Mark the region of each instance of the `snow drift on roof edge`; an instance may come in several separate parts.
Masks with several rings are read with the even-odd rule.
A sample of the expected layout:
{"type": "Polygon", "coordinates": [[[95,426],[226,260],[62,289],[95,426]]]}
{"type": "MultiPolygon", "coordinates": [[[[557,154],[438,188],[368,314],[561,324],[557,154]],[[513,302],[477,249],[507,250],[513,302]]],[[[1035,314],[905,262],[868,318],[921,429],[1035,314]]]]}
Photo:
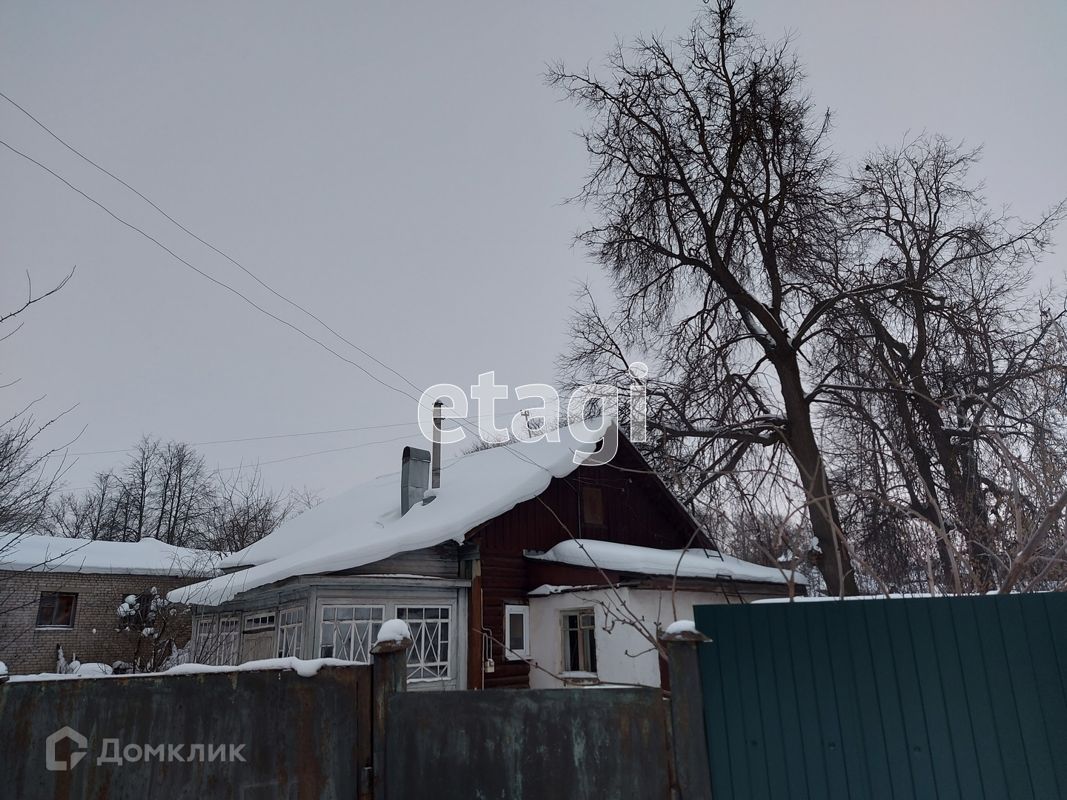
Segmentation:
{"type": "Polygon", "coordinates": [[[605,570],[643,574],[711,579],[749,580],[762,582],[807,584],[807,580],[803,575],[774,567],[761,566],[723,554],[710,555],[702,549],[678,550],[666,550],[599,540],[569,539],[557,544],[543,554],[528,554],[527,558],[585,567],[595,566],[605,570]]]}
{"type": "Polygon", "coordinates": [[[378,561],[400,553],[433,546],[452,539],[460,542],[469,530],[544,492],[552,478],[564,478],[576,469],[575,454],[583,462],[593,455],[596,445],[582,440],[600,441],[615,422],[592,420],[560,430],[560,442],[541,441],[497,447],[462,456],[442,466],[441,486],[433,503],[416,506],[401,518],[399,510],[399,473],[377,478],[329,500],[291,520],[263,540],[224,561],[225,566],[255,563],[253,567],[171,591],[167,596],[174,601],[212,606],[224,603],[244,591],[296,576],[335,572],[378,561]],[[579,425],[584,425],[588,434],[575,435],[579,425]]]}
{"type": "Polygon", "coordinates": [[[44,572],[106,574],[135,574],[201,577],[215,574],[219,554],[208,551],[174,546],[153,538],[146,537],[136,542],[118,542],[69,538],[32,534],[0,533],[0,570],[44,572]]]}

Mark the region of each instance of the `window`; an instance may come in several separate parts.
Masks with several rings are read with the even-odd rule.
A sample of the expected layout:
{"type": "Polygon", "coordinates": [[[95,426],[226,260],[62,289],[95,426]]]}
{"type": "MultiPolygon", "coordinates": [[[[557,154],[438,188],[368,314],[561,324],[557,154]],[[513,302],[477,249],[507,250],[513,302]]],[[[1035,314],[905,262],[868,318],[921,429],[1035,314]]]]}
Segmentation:
{"type": "Polygon", "coordinates": [[[245,633],[261,632],[265,630],[273,630],[275,626],[275,614],[271,612],[260,612],[255,614],[251,614],[245,617],[244,629],[245,633]]]}
{"type": "Polygon", "coordinates": [[[562,667],[564,672],[596,673],[595,618],[593,609],[578,609],[561,613],[562,643],[562,667]]]}
{"type": "Polygon", "coordinates": [[[376,639],[384,618],[384,606],[324,606],[322,610],[320,650],[320,657],[333,658],[361,663],[370,663],[370,650],[376,639]]]}
{"type": "Polygon", "coordinates": [[[77,594],[56,592],[42,592],[39,604],[36,627],[73,627],[74,618],[77,601],[77,594]]]}
{"type": "Polygon", "coordinates": [[[197,620],[194,656],[194,662],[202,664],[212,663],[218,643],[215,639],[215,631],[216,621],[214,617],[202,617],[197,620]]]}
{"type": "Polygon", "coordinates": [[[529,610],[527,605],[505,605],[505,659],[510,660],[522,660],[530,657],[529,644],[529,610]]]}
{"type": "Polygon", "coordinates": [[[405,607],[397,606],[396,616],[407,623],[413,639],[413,645],[408,656],[408,679],[413,681],[447,679],[449,675],[449,646],[450,606],[420,607],[405,607]]]}
{"type": "Polygon", "coordinates": [[[283,610],[280,614],[278,634],[278,657],[302,658],[302,640],[304,611],[302,607],[293,609],[283,610]]]}
{"type": "Polygon", "coordinates": [[[215,663],[222,665],[234,665],[238,663],[240,632],[240,619],[236,617],[224,617],[220,620],[217,659],[215,663]]]}
{"type": "Polygon", "coordinates": [[[583,486],[581,492],[582,520],[585,525],[604,526],[604,507],[603,494],[601,488],[594,486],[583,486]]]}

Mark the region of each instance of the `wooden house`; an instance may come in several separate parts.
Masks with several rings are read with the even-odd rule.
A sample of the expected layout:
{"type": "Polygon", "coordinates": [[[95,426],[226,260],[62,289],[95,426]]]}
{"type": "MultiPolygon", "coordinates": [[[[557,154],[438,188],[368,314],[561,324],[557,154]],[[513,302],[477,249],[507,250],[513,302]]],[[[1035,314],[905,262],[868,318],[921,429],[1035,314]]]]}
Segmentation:
{"type": "Polygon", "coordinates": [[[412,687],[453,688],[530,687],[604,683],[660,684],[660,660],[649,642],[676,618],[691,618],[695,603],[743,602],[803,591],[803,578],[720,553],[612,422],[597,422],[560,430],[553,441],[522,442],[467,454],[440,465],[440,489],[428,490],[429,464],[408,448],[401,473],[384,476],[336,497],[290,521],[268,537],[221,562],[227,574],[171,592],[171,598],[195,605],[197,658],[224,664],[269,657],[334,658],[365,662],[383,620],[397,617],[407,622],[415,642],[408,664],[412,687]],[[602,447],[605,436],[618,446],[602,447]]]}

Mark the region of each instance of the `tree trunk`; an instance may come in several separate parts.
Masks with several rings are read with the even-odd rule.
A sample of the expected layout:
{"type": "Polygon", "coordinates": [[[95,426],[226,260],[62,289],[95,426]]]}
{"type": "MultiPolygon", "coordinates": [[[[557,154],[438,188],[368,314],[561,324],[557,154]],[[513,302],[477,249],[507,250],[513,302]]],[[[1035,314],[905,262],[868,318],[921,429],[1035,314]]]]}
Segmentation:
{"type": "Polygon", "coordinates": [[[848,596],[860,594],[849,552],[845,545],[839,517],[811,420],[809,403],[805,395],[795,353],[785,358],[778,357],[773,360],[780,381],[787,422],[784,437],[802,482],[812,531],[821,551],[815,560],[831,595],[848,596]]]}

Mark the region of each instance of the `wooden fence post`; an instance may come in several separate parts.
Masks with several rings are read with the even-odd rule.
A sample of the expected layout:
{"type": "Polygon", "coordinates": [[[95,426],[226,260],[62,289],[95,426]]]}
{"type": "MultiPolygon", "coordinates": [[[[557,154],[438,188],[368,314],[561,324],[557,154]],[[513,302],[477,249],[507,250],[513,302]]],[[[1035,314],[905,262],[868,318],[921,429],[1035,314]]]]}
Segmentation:
{"type": "Polygon", "coordinates": [[[697,631],[683,631],[678,633],[662,634],[659,639],[667,649],[671,695],[670,703],[672,755],[680,800],[711,800],[712,796],[707,739],[704,718],[704,707],[698,649],[701,643],[711,640],[697,631]]]}
{"type": "Polygon", "coordinates": [[[410,637],[394,641],[380,641],[371,648],[372,657],[373,753],[373,800],[386,800],[386,747],[388,700],[393,694],[406,691],[407,677],[407,656],[412,643],[410,637]]]}

